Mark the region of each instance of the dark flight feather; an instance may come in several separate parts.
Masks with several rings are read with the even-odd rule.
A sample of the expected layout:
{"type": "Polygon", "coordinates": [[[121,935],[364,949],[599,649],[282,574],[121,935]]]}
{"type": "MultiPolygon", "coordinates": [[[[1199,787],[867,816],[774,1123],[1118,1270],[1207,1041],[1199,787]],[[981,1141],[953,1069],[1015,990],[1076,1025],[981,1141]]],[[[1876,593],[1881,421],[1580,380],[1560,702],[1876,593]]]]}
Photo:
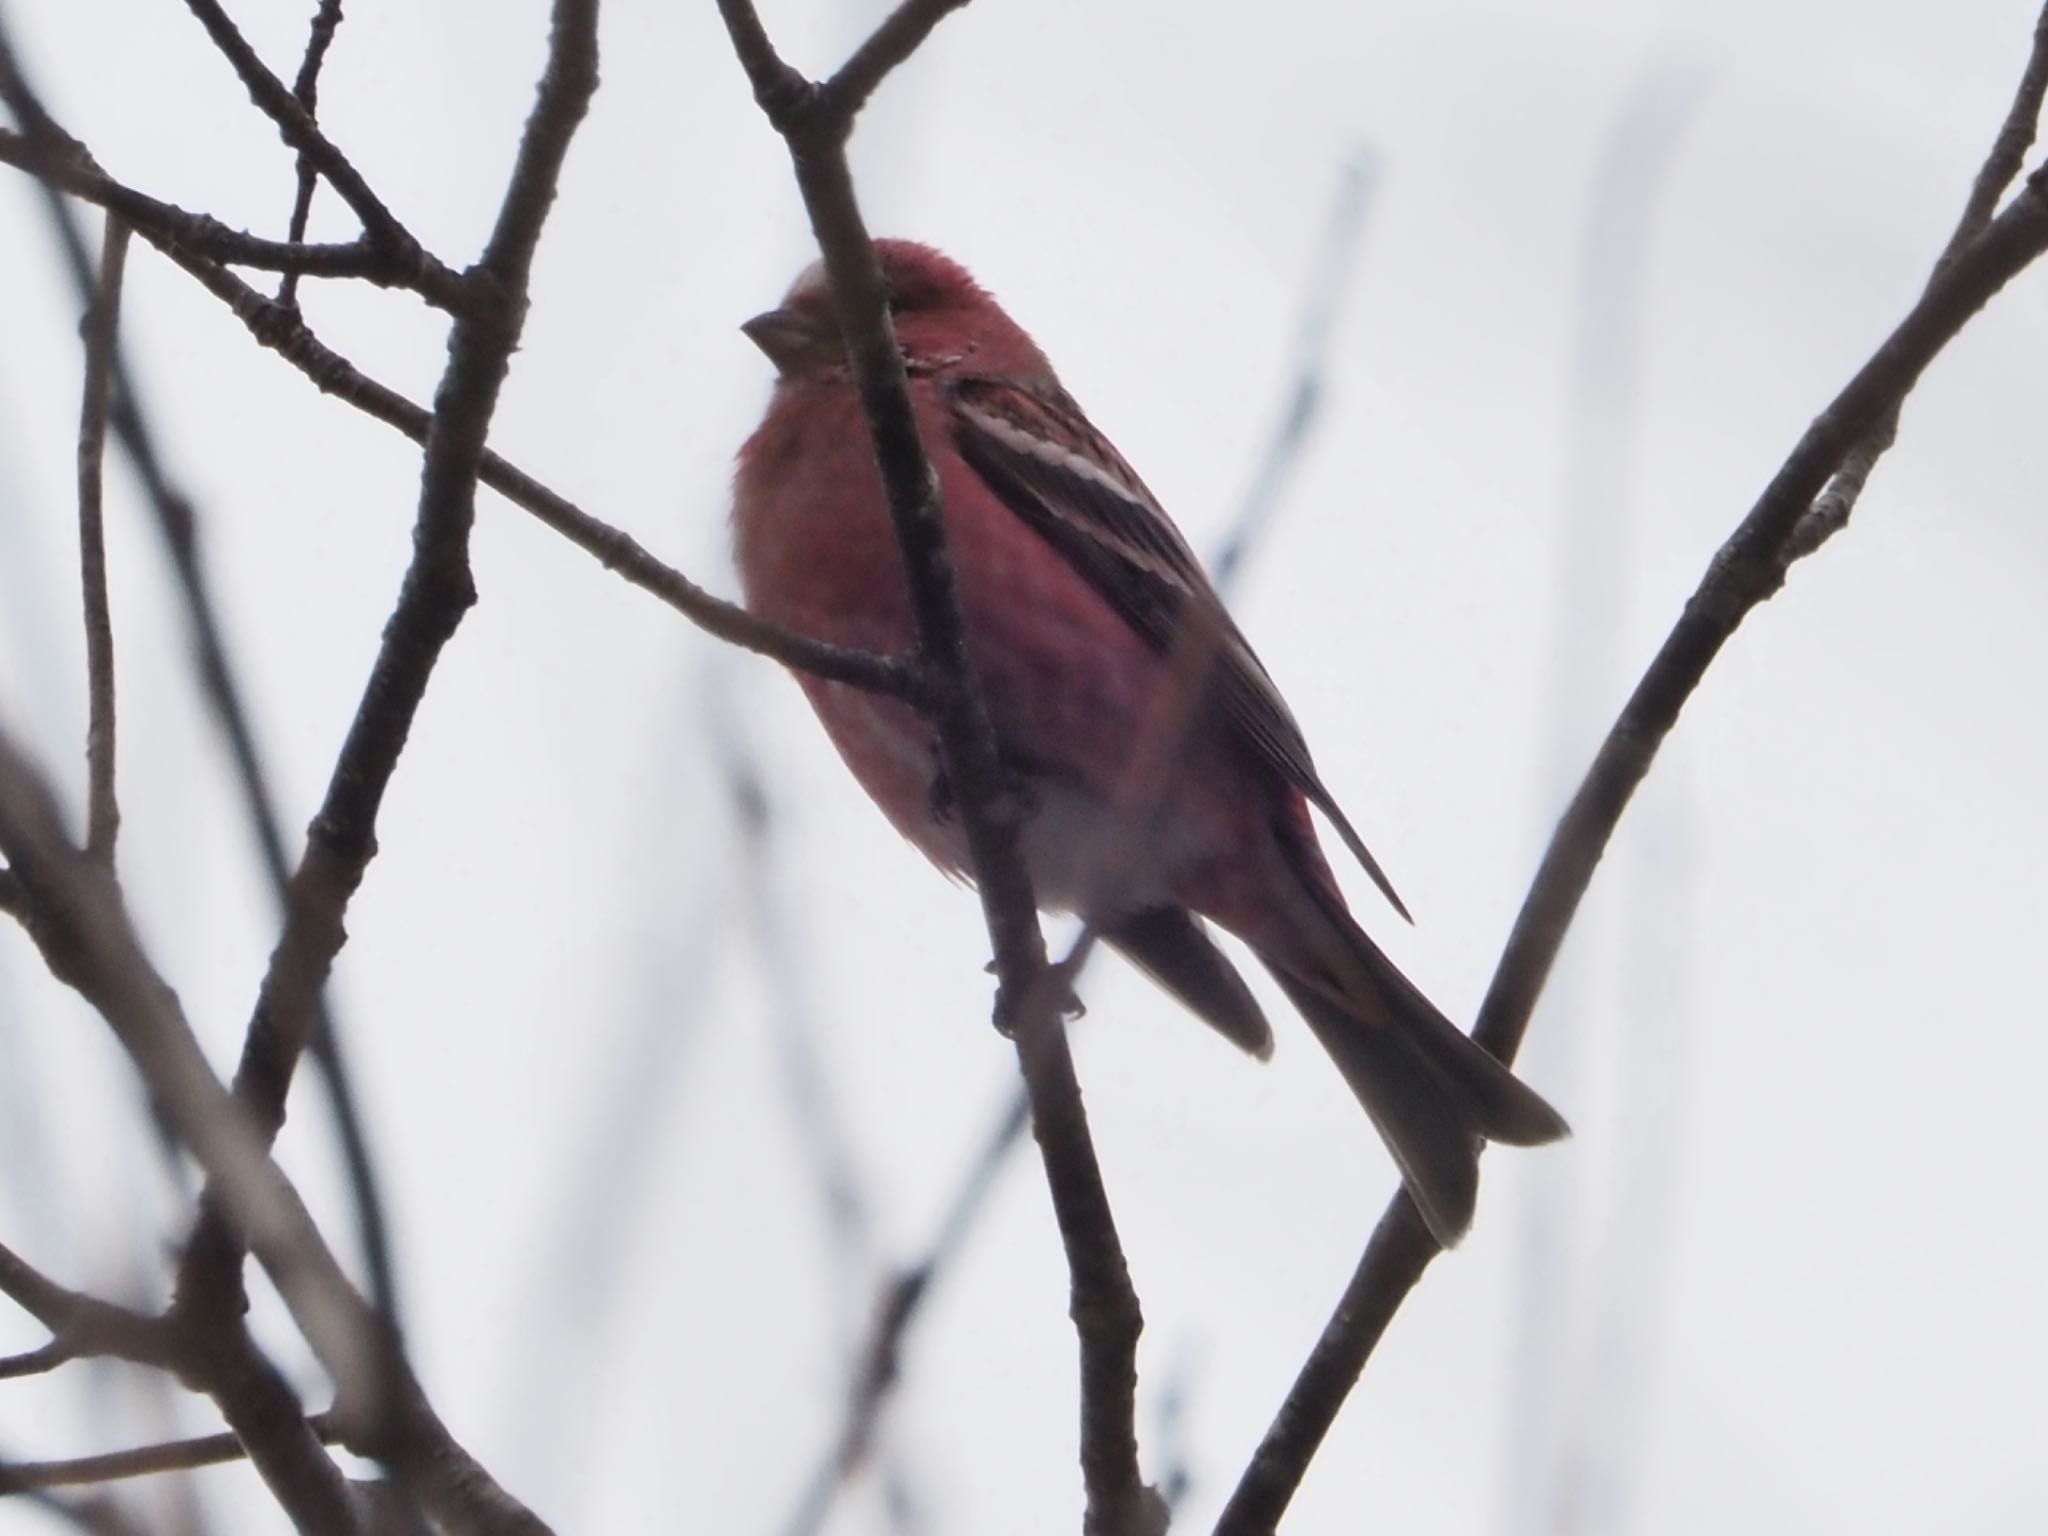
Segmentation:
{"type": "Polygon", "coordinates": [[[1389,880],[1322,782],[1298,725],[1266,670],[1227,613],[1194,553],[1136,474],[1063,391],[1030,389],[1007,381],[967,374],[943,381],[961,454],[1010,510],[1033,529],[1104,597],[1142,639],[1163,655],[1169,653],[1190,605],[1202,605],[1220,617],[1221,642],[1211,686],[1235,732],[1256,760],[1304,795],[1322,813],[1395,910],[1405,919],[1410,915],[1389,880]],[[1060,447],[1065,441],[1085,445],[1085,452],[1060,447]]]}

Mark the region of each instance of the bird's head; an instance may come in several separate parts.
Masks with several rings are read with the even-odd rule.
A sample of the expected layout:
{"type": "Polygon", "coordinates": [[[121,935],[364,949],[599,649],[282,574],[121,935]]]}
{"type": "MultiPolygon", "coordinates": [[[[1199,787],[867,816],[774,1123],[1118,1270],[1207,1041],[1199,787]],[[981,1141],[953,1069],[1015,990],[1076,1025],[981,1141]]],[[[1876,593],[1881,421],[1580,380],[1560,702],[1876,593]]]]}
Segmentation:
{"type": "MultiPolygon", "coordinates": [[[[1009,372],[1049,368],[1027,336],[963,267],[937,250],[910,240],[880,239],[874,242],[895,334],[907,367],[914,372],[942,371],[961,363],[1009,372]]],[[[846,353],[824,264],[818,260],[801,272],[779,306],[745,322],[740,329],[770,358],[785,381],[800,382],[844,373],[846,353]]]]}

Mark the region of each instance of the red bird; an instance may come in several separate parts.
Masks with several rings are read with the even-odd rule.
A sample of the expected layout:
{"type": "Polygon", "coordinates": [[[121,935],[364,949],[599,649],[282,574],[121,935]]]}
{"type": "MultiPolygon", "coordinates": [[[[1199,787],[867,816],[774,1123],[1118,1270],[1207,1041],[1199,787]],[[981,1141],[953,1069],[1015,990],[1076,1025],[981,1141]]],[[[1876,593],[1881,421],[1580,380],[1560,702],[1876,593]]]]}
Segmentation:
{"type": "MultiPolygon", "coordinates": [[[[938,478],[971,656],[1005,764],[1027,797],[1022,852],[1045,907],[1075,912],[1200,1017],[1256,1057],[1271,1053],[1271,1031],[1248,987],[1205,931],[1206,918],[1242,939],[1276,978],[1371,1116],[1436,1239],[1454,1244],[1471,1222],[1481,1139],[1533,1146],[1568,1134],[1561,1116],[1441,1014],[1355,924],[1318,845],[1309,807],[1317,809],[1398,909],[1399,900],[1320,779],[1296,721],[1163,508],[1067,393],[1036,344],[958,264],[922,244],[876,242],[920,433],[938,478]],[[1214,639],[1210,672],[1153,808],[1135,823],[1126,781],[1133,755],[1169,699],[1169,656],[1192,615],[1214,639]]],[[[821,264],[812,265],[778,306],[741,327],[779,371],[766,418],[739,453],[734,509],[737,561],[748,608],[764,618],[827,642],[897,656],[915,648],[914,620],[882,484],[821,264]]],[[[849,768],[899,832],[952,877],[971,874],[964,836],[947,798],[929,723],[899,702],[800,673],[797,678],[849,768]]]]}

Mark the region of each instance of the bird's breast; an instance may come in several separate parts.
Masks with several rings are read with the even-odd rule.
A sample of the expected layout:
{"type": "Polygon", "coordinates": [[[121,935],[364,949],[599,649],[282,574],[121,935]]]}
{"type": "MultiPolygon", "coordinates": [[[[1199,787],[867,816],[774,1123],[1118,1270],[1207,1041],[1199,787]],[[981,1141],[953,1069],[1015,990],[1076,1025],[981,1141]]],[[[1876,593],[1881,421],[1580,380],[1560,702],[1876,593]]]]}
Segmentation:
{"type": "MultiPolygon", "coordinates": [[[[1100,913],[1161,901],[1241,846],[1267,837],[1257,774],[1216,710],[1204,707],[1169,760],[1170,781],[1134,786],[1130,770],[1146,731],[1158,721],[1167,681],[1167,664],[1086,579],[999,498],[954,448],[946,408],[927,392],[917,395],[924,442],[938,475],[970,655],[1004,757],[1025,788],[1030,814],[1021,831],[1024,855],[1046,906],[1100,913]],[[1164,793],[1160,808],[1133,821],[1133,789],[1164,793]]],[[[821,640],[896,656],[913,651],[916,636],[901,559],[866,428],[850,388],[814,399],[782,400],[742,452],[736,486],[736,551],[748,607],[765,618],[821,640]]],[[[799,680],[850,769],[901,833],[950,873],[968,869],[967,849],[938,769],[932,727],[905,704],[806,676],[799,680]]]]}

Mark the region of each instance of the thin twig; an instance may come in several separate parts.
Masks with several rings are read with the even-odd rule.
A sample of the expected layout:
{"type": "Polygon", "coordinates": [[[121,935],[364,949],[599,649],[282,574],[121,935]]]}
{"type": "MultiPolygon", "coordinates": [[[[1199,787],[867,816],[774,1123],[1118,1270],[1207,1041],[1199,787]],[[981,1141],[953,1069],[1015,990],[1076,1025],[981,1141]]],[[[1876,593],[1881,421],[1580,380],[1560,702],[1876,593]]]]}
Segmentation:
{"type": "Polygon", "coordinates": [[[1751,610],[1779,590],[1784,574],[1778,556],[1803,514],[1853,446],[1903,402],[1930,363],[1995,294],[2048,247],[2048,164],[2035,170],[2020,196],[1929,285],[1903,320],[1809,428],[1711,564],[1686,609],[1630,698],[1551,840],[1473,1031],[1501,1059],[1511,1061],[1574,912],[1626,804],[1687,699],[1723,645],[1751,610]]]}
{"type": "MultiPolygon", "coordinates": [[[[2048,165],[2035,170],[2021,194],[1937,277],[1903,321],[1807,431],[1751,510],[1720,550],[1608,735],[1555,832],[1519,913],[1474,1028],[1475,1039],[1511,1065],[1545,980],[1607,844],[1663,741],[1720,650],[1751,610],[1777,592],[1784,578],[1783,551],[1801,516],[1854,446],[1905,399],[1935,356],[2009,280],[2048,249],[2048,165]]],[[[1220,1536],[1261,1536],[1274,1530],[1341,1406],[1403,1299],[1439,1251],[1404,1193],[1382,1217],[1341,1300],[1215,1528],[1220,1536]]]]}
{"type": "Polygon", "coordinates": [[[86,851],[107,867],[112,865],[120,818],[116,785],[116,703],[113,640],[107,577],[103,487],[105,450],[122,283],[129,232],[118,216],[107,216],[99,277],[86,320],[86,362],[77,457],[81,574],[88,684],[88,797],[86,851]]]}
{"type": "MultiPolygon", "coordinates": [[[[310,275],[360,277],[396,287],[408,280],[383,251],[360,240],[345,246],[292,246],[241,235],[204,215],[189,214],[110,183],[98,172],[85,148],[46,116],[30,94],[17,90],[13,59],[0,38],[0,95],[24,122],[41,124],[28,138],[0,129],[0,161],[20,164],[50,184],[121,213],[142,237],[224,303],[258,343],[286,360],[323,391],[424,445],[432,417],[426,409],[364,373],[314,335],[296,309],[262,294],[221,263],[291,267],[310,275]],[[42,133],[74,148],[61,156],[34,141],[42,133]]],[[[917,704],[923,697],[922,673],[911,663],[817,641],[761,620],[740,606],[717,598],[657,558],[623,530],[595,518],[500,456],[487,451],[480,477],[487,484],[623,578],[658,598],[714,637],[815,675],[917,704]]]]}
{"type": "MultiPolygon", "coordinates": [[[[1975,178],[1957,222],[1929,278],[1930,285],[1989,226],[2001,198],[2023,169],[2025,156],[2034,141],[2048,89],[2048,5],[2037,18],[2029,55],[2013,98],[1975,178]]],[[[1785,542],[1783,564],[1786,568],[1813,553],[1847,525],[1875,465],[1895,442],[1899,423],[1897,409],[1882,418],[1849,453],[1785,542]]]]}
{"type": "Polygon", "coordinates": [[[2044,103],[2048,96],[2048,7],[2044,7],[2036,21],[2029,56],[2012,100],[1977,175],[1953,233],[1936,267],[1939,272],[1990,226],[2000,201],[2024,169],[2025,157],[2035,140],[2044,103]]]}
{"type": "MultiPolygon", "coordinates": [[[[39,1353],[59,1364],[62,1359],[109,1357],[160,1369],[210,1394],[296,1529],[317,1536],[358,1536],[345,1481],[309,1429],[292,1388],[254,1345],[241,1318],[202,1341],[165,1322],[61,1286],[0,1245],[0,1290],[52,1331],[52,1344],[39,1353]]],[[[96,864],[79,857],[78,867],[109,879],[96,864]]]]}
{"type": "MultiPolygon", "coordinates": [[[[0,1496],[38,1489],[95,1485],[136,1477],[222,1465],[246,1459],[247,1450],[233,1433],[218,1433],[118,1451],[58,1460],[0,1463],[0,1496]]],[[[339,1439],[338,1431],[325,1415],[312,1415],[307,1422],[315,1437],[330,1445],[339,1439]]]]}
{"type": "MultiPolygon", "coordinates": [[[[319,0],[292,94],[309,119],[317,120],[318,77],[342,19],[342,0],[319,0]]],[[[288,223],[287,240],[295,244],[303,240],[320,171],[309,154],[300,151],[294,200],[288,223]]],[[[289,307],[297,306],[297,274],[288,270],[281,278],[277,301],[289,307]]]]}
{"type": "Polygon", "coordinates": [[[381,200],[360,173],[276,75],[268,69],[216,0],[185,0],[189,8],[242,81],[255,105],[276,124],[285,141],[302,157],[312,163],[361,220],[366,235],[408,270],[412,283],[439,305],[452,311],[474,297],[474,286],[427,251],[381,200]]]}
{"type": "Polygon", "coordinates": [[[872,33],[821,88],[833,111],[849,125],[886,77],[909,59],[944,18],[965,6],[969,0],[904,0],[872,33]]]}
{"type": "MultiPolygon", "coordinates": [[[[54,138],[0,127],[0,163],[9,164],[73,196],[119,215],[152,244],[180,246],[193,256],[296,276],[362,280],[384,287],[416,289],[429,302],[445,308],[453,295],[447,290],[417,286],[417,270],[367,237],[334,244],[273,240],[233,228],[209,214],[193,212],[118,181],[102,170],[83,145],[59,128],[54,138]]],[[[16,107],[0,75],[0,96],[16,107]]]]}
{"type": "Polygon", "coordinates": [[[68,1288],[49,1278],[4,1245],[0,1243],[0,1292],[52,1333],[50,1348],[62,1353],[64,1358],[106,1357],[166,1368],[176,1361],[175,1347],[158,1319],[68,1288]]]}
{"type": "MultiPolygon", "coordinates": [[[[915,704],[926,697],[922,669],[910,662],[822,642],[760,619],[739,605],[721,600],[654,556],[629,534],[594,517],[496,453],[485,452],[480,479],[630,583],[658,598],[712,636],[808,673],[915,704]]],[[[173,244],[157,246],[227,305],[257,341],[287,361],[323,391],[424,444],[432,418],[428,411],[361,371],[319,339],[301,319],[214,262],[184,259],[173,244]]]]}
{"type": "Polygon", "coordinates": [[[79,1356],[69,1347],[54,1340],[33,1350],[0,1357],[0,1381],[48,1374],[79,1356]]]}

